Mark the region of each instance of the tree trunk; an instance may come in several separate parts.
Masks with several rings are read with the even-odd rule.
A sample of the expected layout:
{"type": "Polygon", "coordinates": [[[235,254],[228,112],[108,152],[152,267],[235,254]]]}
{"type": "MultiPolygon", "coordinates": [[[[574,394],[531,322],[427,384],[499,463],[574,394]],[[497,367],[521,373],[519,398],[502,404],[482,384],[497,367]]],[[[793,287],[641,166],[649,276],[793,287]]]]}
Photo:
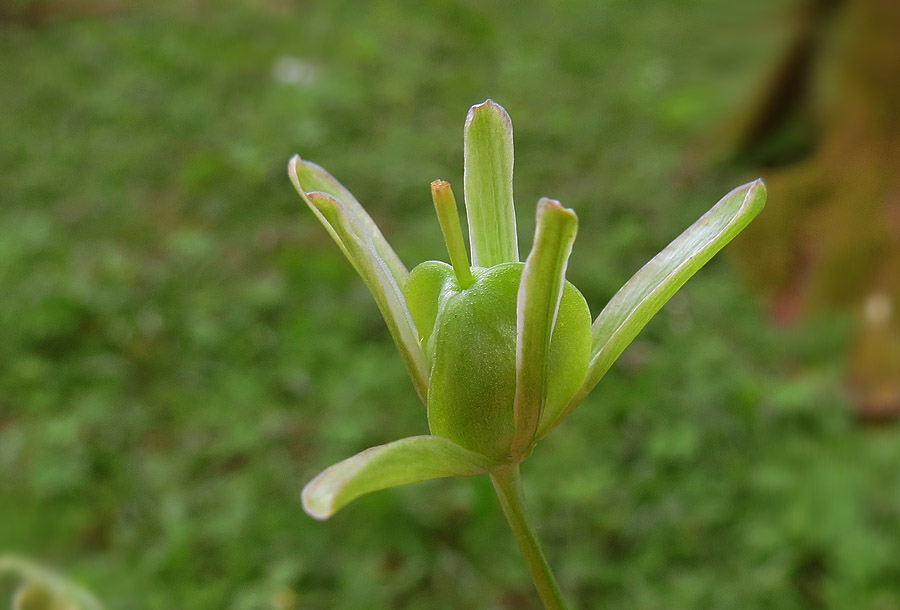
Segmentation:
{"type": "MultiPolygon", "coordinates": [[[[833,92],[816,127],[818,144],[808,160],[767,173],[771,204],[735,244],[744,274],[766,298],[776,319],[785,323],[818,308],[838,306],[857,308],[860,323],[848,364],[848,382],[863,417],[900,415],[900,203],[900,2],[896,0],[848,0],[842,16],[843,34],[834,60],[810,68],[831,77],[817,86],[830,86],[833,92]]],[[[745,148],[758,142],[773,122],[747,122],[756,127],[735,143],[745,148]]],[[[773,92],[767,99],[778,100],[780,94],[773,92]]]]}

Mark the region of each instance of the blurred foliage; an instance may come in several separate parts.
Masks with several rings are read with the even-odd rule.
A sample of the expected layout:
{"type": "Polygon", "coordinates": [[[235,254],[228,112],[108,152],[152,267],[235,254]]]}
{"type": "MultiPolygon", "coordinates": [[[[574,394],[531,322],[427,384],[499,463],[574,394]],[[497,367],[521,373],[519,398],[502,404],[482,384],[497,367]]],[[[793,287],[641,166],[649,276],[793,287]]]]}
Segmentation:
{"type": "MultiPolygon", "coordinates": [[[[292,190],[283,169],[293,151],[323,164],[358,195],[406,262],[443,255],[427,184],[437,177],[461,183],[461,121],[470,104],[494,96],[515,117],[520,234],[529,236],[537,197],[556,196],[578,211],[582,226],[568,274],[596,312],[628,276],[744,176],[685,176],[680,154],[747,91],[784,36],[767,18],[778,1],[498,2],[192,2],[136,7],[107,1],[101,10],[8,19],[0,24],[0,416],[0,546],[48,562],[94,590],[109,608],[383,608],[534,609],[537,601],[487,480],[439,481],[374,495],[322,525],[306,518],[296,498],[303,483],[324,466],[373,444],[426,430],[425,416],[366,289],[292,190]]],[[[900,445],[897,430],[857,430],[841,397],[838,360],[850,326],[847,319],[821,315],[786,333],[770,329],[751,295],[720,258],[701,274],[658,316],[571,420],[536,450],[544,455],[525,466],[526,489],[564,590],[582,608],[897,608],[900,595],[900,445]]]]}

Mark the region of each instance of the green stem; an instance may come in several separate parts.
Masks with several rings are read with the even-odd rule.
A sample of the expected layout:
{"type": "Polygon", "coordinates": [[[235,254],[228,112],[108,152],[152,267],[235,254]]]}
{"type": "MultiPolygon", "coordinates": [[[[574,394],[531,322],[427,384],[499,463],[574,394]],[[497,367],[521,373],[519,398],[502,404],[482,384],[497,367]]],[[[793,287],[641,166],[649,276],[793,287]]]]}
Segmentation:
{"type": "Polygon", "coordinates": [[[541,547],[535,531],[526,512],[519,474],[518,464],[491,473],[491,478],[505,516],[524,557],[542,602],[547,610],[566,610],[558,585],[541,547]]]}

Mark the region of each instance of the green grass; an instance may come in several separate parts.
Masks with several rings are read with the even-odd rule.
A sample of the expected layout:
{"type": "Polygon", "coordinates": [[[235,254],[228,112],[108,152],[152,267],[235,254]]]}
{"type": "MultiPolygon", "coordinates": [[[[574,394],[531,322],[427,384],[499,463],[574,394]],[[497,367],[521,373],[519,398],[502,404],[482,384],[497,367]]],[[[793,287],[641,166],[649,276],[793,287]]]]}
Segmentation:
{"type": "MultiPolygon", "coordinates": [[[[327,167],[364,202],[408,265],[444,254],[427,184],[438,177],[462,186],[462,121],[468,106],[491,96],[508,108],[515,124],[520,235],[529,233],[538,196],[554,196],[578,211],[582,225],[568,274],[596,312],[630,274],[746,175],[693,175],[684,155],[749,92],[781,38],[766,19],[776,0],[509,3],[444,0],[428,3],[269,3],[262,7],[235,0],[54,21],[39,25],[0,23],[0,545],[60,568],[94,590],[112,609],[269,608],[279,591],[295,590],[297,609],[537,609],[537,599],[486,478],[432,482],[366,497],[323,525],[304,516],[297,497],[303,484],[322,468],[365,447],[428,430],[425,416],[369,294],[291,187],[284,166],[294,151],[327,167]],[[300,60],[301,83],[279,83],[272,67],[284,56],[300,60]]],[[[868,432],[856,426],[841,395],[839,365],[850,322],[838,316],[817,318],[790,332],[772,329],[725,259],[716,259],[659,315],[574,416],[542,444],[523,468],[526,490],[562,588],[579,608],[897,609],[900,596],[900,435],[894,428],[868,432]]]]}

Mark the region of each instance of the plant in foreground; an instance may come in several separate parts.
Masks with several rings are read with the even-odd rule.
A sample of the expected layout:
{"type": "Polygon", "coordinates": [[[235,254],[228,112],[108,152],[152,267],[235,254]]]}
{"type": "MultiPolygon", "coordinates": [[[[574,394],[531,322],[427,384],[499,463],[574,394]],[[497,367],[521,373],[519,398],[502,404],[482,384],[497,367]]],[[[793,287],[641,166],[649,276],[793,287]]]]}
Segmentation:
{"type": "Polygon", "coordinates": [[[577,229],[577,215],[554,200],[543,198],[538,203],[534,244],[524,263],[519,260],[512,186],[513,168],[512,124],[504,108],[489,100],[470,109],[464,129],[464,190],[472,258],[470,266],[455,199],[449,184],[439,180],[431,183],[432,196],[451,262],[426,261],[408,272],[366,211],[344,187],[321,167],[295,156],[289,163],[289,174],[297,190],[340,247],[373,294],[420,398],[426,406],[431,435],[417,436],[370,448],[323,471],[303,489],[302,504],[309,515],[322,521],[359,496],[374,491],[436,478],[489,473],[506,516],[546,608],[564,608],[561,594],[525,511],[519,480],[519,464],[528,457],[537,442],[561,422],[582,401],[648,321],[686,281],[760,212],[767,196],[761,180],[734,189],[632,277],[591,323],[589,308],[580,292],[564,278],[577,229]]]}

